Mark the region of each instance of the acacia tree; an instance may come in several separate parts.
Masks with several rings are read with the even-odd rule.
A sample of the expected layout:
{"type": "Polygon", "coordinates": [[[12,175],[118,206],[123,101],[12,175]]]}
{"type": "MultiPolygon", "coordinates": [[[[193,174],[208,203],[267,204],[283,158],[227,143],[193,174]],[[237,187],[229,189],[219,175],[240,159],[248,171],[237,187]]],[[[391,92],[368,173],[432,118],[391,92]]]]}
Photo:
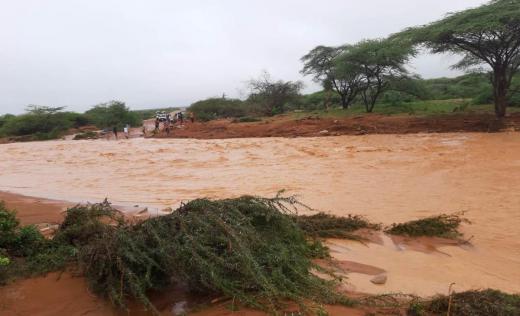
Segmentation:
{"type": "Polygon", "coordinates": [[[367,113],[372,112],[379,97],[391,87],[392,82],[399,80],[403,80],[408,79],[408,72],[404,66],[408,61],[410,57],[415,55],[415,49],[409,45],[403,45],[403,43],[384,39],[377,39],[373,40],[364,40],[355,45],[338,57],[336,63],[340,73],[348,74],[352,77],[357,77],[359,82],[357,88],[362,98],[367,113]]]}
{"type": "Polygon", "coordinates": [[[340,96],[343,109],[349,108],[359,92],[359,87],[361,80],[359,73],[351,70],[350,71],[344,67],[340,71],[337,66],[337,58],[352,47],[348,45],[344,45],[338,47],[318,46],[310,51],[309,53],[301,58],[304,65],[301,73],[305,75],[312,75],[314,81],[319,82],[325,87],[330,87],[340,96]]]}
{"type": "Polygon", "coordinates": [[[423,44],[433,52],[438,53],[450,52],[463,55],[462,60],[453,67],[464,69],[487,65],[492,69],[490,78],[493,88],[494,103],[496,116],[500,118],[505,116],[508,103],[508,94],[513,77],[520,67],[520,0],[494,0],[483,6],[451,14],[443,19],[427,25],[408,29],[392,37],[396,38],[407,39],[416,44],[423,44]]]}
{"type": "Polygon", "coordinates": [[[300,96],[300,92],[303,87],[303,83],[299,81],[294,82],[292,81],[284,81],[280,80],[276,81],[272,80],[268,72],[264,72],[258,79],[254,79],[249,81],[250,94],[247,100],[261,107],[262,114],[270,116],[285,112],[285,104],[300,96]]]}

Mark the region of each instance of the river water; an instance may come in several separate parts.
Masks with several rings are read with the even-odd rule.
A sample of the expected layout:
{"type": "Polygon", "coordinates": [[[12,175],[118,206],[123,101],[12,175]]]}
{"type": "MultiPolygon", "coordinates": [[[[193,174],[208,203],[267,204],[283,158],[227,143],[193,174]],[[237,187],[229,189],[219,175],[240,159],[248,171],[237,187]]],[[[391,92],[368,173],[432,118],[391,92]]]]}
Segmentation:
{"type": "Polygon", "coordinates": [[[338,258],[375,266],[388,271],[388,282],[380,287],[369,282],[370,276],[362,274],[349,274],[353,290],[372,293],[401,292],[428,295],[445,292],[453,281],[457,290],[492,287],[511,292],[520,292],[520,133],[479,134],[459,133],[448,134],[372,135],[311,138],[271,138],[208,140],[168,139],[135,139],[115,141],[51,141],[0,145],[0,190],[34,196],[77,202],[97,202],[107,197],[116,204],[153,206],[159,209],[200,197],[222,198],[248,194],[272,196],[281,190],[299,195],[302,201],[314,208],[339,215],[361,214],[373,221],[388,224],[437,214],[464,211],[473,224],[462,227],[467,238],[471,237],[472,247],[441,247],[438,251],[427,253],[395,246],[385,235],[381,244],[334,241],[330,246],[338,258]]]}

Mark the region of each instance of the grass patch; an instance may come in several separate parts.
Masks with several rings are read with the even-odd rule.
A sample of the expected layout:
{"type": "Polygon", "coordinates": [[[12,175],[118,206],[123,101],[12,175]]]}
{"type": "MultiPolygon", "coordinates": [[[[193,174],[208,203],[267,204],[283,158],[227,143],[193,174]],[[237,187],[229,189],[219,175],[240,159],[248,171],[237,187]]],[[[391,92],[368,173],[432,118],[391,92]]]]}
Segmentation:
{"type": "MultiPolygon", "coordinates": [[[[465,113],[494,114],[494,107],[490,104],[472,104],[470,99],[451,99],[449,100],[431,100],[407,102],[403,102],[398,104],[382,103],[375,106],[373,113],[366,113],[364,106],[360,105],[353,105],[350,109],[334,108],[327,110],[299,111],[290,114],[295,119],[300,119],[311,116],[323,118],[338,118],[356,116],[361,116],[377,114],[388,115],[403,115],[426,116],[430,116],[450,114],[465,113]]],[[[520,112],[520,107],[508,107],[508,113],[513,113],[520,112]]]]}
{"type": "Polygon", "coordinates": [[[361,216],[355,215],[348,215],[348,217],[340,217],[324,213],[319,213],[312,215],[301,215],[297,216],[296,221],[299,227],[308,235],[313,237],[332,238],[340,238],[359,239],[359,237],[354,236],[352,233],[360,229],[369,229],[380,230],[382,225],[370,223],[368,220],[361,216]]]}
{"type": "Polygon", "coordinates": [[[471,291],[456,293],[451,296],[451,305],[449,296],[439,296],[430,301],[424,302],[416,301],[411,304],[407,314],[413,316],[440,315],[445,315],[448,311],[448,306],[450,306],[450,316],[487,316],[491,315],[504,316],[511,316],[520,315],[520,296],[507,294],[496,290],[488,289],[487,290],[471,291]]]}
{"type": "Polygon", "coordinates": [[[233,123],[243,123],[254,122],[258,122],[262,121],[262,119],[257,117],[245,116],[246,117],[236,118],[231,121],[233,123]]]}
{"type": "Polygon", "coordinates": [[[423,236],[432,237],[440,237],[454,239],[464,236],[457,230],[462,222],[471,223],[466,218],[462,217],[463,213],[457,213],[455,214],[443,214],[403,223],[395,223],[385,229],[385,232],[394,235],[403,235],[413,237],[419,237],[423,236]]]}

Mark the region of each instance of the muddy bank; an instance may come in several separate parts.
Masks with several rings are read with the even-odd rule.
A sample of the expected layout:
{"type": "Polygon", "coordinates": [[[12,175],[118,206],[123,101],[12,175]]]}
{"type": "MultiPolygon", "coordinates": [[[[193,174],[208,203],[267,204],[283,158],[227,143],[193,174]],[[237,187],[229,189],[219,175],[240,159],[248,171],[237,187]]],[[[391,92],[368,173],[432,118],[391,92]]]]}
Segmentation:
{"type": "MultiPolygon", "coordinates": [[[[230,120],[218,120],[205,123],[187,123],[181,127],[177,125],[168,135],[164,131],[153,137],[162,138],[181,138],[214,139],[262,137],[302,137],[346,135],[383,134],[434,133],[467,132],[495,132],[501,130],[520,130],[520,113],[513,113],[502,122],[497,122],[493,115],[483,114],[456,114],[421,117],[406,115],[398,115],[392,116],[375,114],[337,118],[319,118],[311,116],[301,119],[294,119],[287,115],[278,116],[261,122],[245,123],[234,123],[230,120]]],[[[146,124],[148,131],[153,131],[153,121],[146,124]]],[[[147,135],[151,136],[151,132],[147,135]]]]}
{"type": "Polygon", "coordinates": [[[69,202],[32,197],[0,191],[0,201],[4,201],[7,207],[7,208],[16,210],[18,219],[19,219],[22,225],[26,225],[46,223],[59,223],[63,220],[64,211],[69,207],[73,205],[73,203],[69,202]]]}
{"type": "MultiPolygon", "coordinates": [[[[119,316],[145,316],[151,314],[137,304],[131,304],[128,311],[119,310],[111,306],[109,302],[98,297],[89,292],[84,278],[74,276],[67,272],[62,274],[52,273],[44,277],[22,280],[4,287],[0,287],[0,316],[7,316],[15,315],[24,316],[34,315],[49,316],[84,315],[119,316]]],[[[161,315],[167,316],[176,315],[175,313],[194,309],[188,315],[199,316],[267,316],[268,314],[255,310],[244,308],[234,311],[230,310],[229,306],[230,302],[220,301],[213,303],[207,301],[204,305],[198,306],[193,302],[197,300],[178,290],[172,289],[161,294],[157,294],[152,297],[153,303],[159,310],[161,315]]],[[[374,311],[374,308],[349,308],[341,306],[324,306],[331,316],[352,315],[365,315],[369,311],[374,311]]],[[[297,312],[297,308],[287,308],[288,312],[297,312]]]]}

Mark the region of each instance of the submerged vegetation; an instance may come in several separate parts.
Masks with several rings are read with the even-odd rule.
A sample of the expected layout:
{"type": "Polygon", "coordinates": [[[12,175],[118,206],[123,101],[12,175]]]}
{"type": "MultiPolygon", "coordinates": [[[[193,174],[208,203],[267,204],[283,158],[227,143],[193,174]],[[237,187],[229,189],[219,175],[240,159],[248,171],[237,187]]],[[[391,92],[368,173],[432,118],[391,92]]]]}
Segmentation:
{"type": "MultiPolygon", "coordinates": [[[[85,276],[92,291],[109,300],[115,305],[125,309],[129,300],[139,300],[149,311],[158,312],[148,296],[151,290],[159,290],[174,286],[180,286],[209,298],[230,299],[236,304],[252,307],[273,314],[279,314],[292,303],[296,303],[304,314],[325,315],[321,304],[339,304],[371,308],[378,307],[406,310],[409,316],[445,315],[449,308],[451,316],[480,315],[517,315],[520,310],[520,297],[493,290],[471,291],[425,299],[409,296],[388,295],[352,300],[336,290],[339,280],[333,273],[317,265],[313,259],[329,257],[328,249],[320,242],[320,237],[358,238],[352,233],[360,229],[380,230],[381,226],[359,216],[338,217],[323,213],[311,215],[297,215],[298,207],[305,207],[294,198],[278,196],[272,199],[248,196],[219,200],[197,199],[182,205],[170,214],[135,222],[127,219],[107,202],[76,206],[68,209],[65,218],[52,239],[44,238],[35,226],[21,226],[14,213],[0,203],[0,284],[16,278],[32,276],[68,268],[77,270],[85,276]],[[313,272],[319,271],[329,275],[328,281],[321,278],[313,272]]],[[[454,238],[461,235],[457,229],[465,219],[459,214],[438,216],[391,226],[386,232],[414,236],[438,236],[454,238]]]]}
{"type": "Polygon", "coordinates": [[[455,293],[450,296],[440,296],[428,301],[423,301],[417,300],[411,303],[408,311],[408,315],[413,316],[445,315],[456,316],[487,316],[491,315],[504,316],[509,316],[520,315],[520,295],[515,295],[507,294],[496,290],[489,289],[477,291],[468,291],[459,293],[455,293]]]}
{"type": "MultiPolygon", "coordinates": [[[[312,262],[313,258],[328,256],[327,248],[318,240],[309,237],[296,223],[293,217],[297,201],[292,198],[277,197],[272,199],[245,196],[236,199],[216,200],[198,199],[183,205],[171,214],[134,223],[129,222],[107,202],[70,208],[52,240],[46,240],[35,230],[36,241],[40,244],[21,242],[22,246],[29,245],[33,253],[18,252],[18,242],[20,229],[12,211],[2,212],[7,219],[1,221],[6,233],[2,233],[3,260],[24,262],[24,266],[38,263],[46,267],[39,272],[63,268],[70,262],[80,269],[95,293],[111,300],[116,306],[125,307],[129,298],[137,299],[150,309],[155,310],[147,295],[148,291],[180,283],[189,290],[210,295],[232,298],[245,305],[274,313],[282,309],[289,302],[297,303],[302,310],[311,311],[321,303],[336,303],[351,304],[349,300],[335,291],[335,281],[325,281],[311,272],[315,269],[321,269],[312,262]]],[[[1,272],[14,274],[14,265],[7,263],[2,267],[1,272]]]]}
{"type": "Polygon", "coordinates": [[[462,212],[457,214],[444,214],[411,221],[403,223],[394,223],[384,231],[390,234],[397,235],[403,235],[413,237],[427,236],[428,237],[440,237],[453,239],[462,237],[462,233],[457,230],[462,222],[471,223],[466,218],[462,217],[462,212]]]}
{"type": "Polygon", "coordinates": [[[350,215],[347,217],[340,217],[324,213],[319,213],[314,215],[301,215],[296,217],[296,221],[301,229],[309,236],[327,238],[339,238],[360,239],[352,234],[359,229],[369,229],[378,230],[381,228],[379,224],[370,223],[368,220],[361,216],[355,215],[350,215]]]}

